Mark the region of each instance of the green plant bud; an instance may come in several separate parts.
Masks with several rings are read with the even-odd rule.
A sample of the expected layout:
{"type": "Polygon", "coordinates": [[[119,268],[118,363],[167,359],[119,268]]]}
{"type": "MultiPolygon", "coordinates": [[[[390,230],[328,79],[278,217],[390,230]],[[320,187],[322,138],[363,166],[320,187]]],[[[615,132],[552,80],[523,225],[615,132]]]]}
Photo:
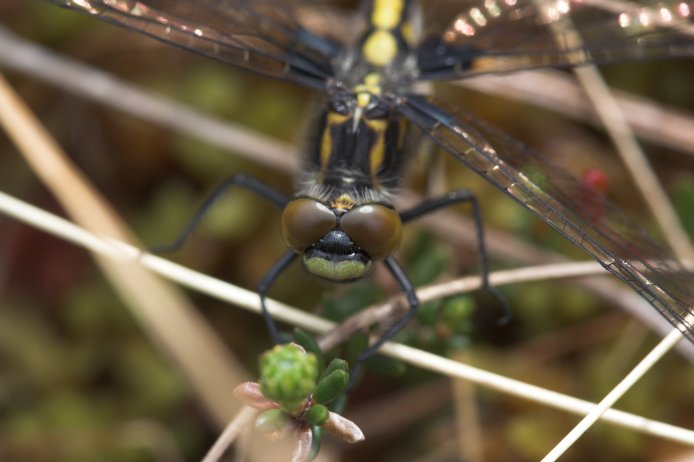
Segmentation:
{"type": "Polygon", "coordinates": [[[342,370],[335,370],[319,381],[315,388],[313,396],[315,402],[323,404],[328,403],[336,398],[343,393],[349,382],[349,374],[342,370]]]}
{"type": "Polygon", "coordinates": [[[262,413],[255,419],[255,427],[266,433],[274,433],[280,431],[287,426],[290,420],[288,415],[280,409],[272,409],[262,413]]]}
{"type": "Polygon", "coordinates": [[[276,346],[262,355],[260,362],[260,384],[263,395],[277,402],[290,413],[300,410],[308,396],[312,393],[316,385],[316,379],[318,374],[317,361],[315,355],[306,352],[297,344],[286,344],[276,346]]]}
{"type": "Polygon", "coordinates": [[[323,370],[324,364],[324,357],[323,353],[314,337],[299,328],[295,328],[293,332],[293,337],[295,342],[303,347],[306,351],[315,355],[318,361],[318,369],[319,371],[323,370]]]}
{"type": "Polygon", "coordinates": [[[336,370],[342,370],[349,373],[349,367],[348,362],[344,360],[339,358],[334,358],[328,365],[319,377],[318,381],[322,380],[325,377],[331,373],[336,370]]]}
{"type": "Polygon", "coordinates": [[[426,326],[431,326],[437,321],[439,314],[440,303],[438,300],[426,302],[421,304],[417,311],[416,316],[418,321],[422,324],[426,326]]]}
{"type": "Polygon", "coordinates": [[[322,426],[328,419],[329,415],[329,411],[327,407],[321,404],[315,404],[308,410],[306,414],[306,418],[309,423],[313,425],[322,426]]]}
{"type": "Polygon", "coordinates": [[[462,325],[469,320],[475,306],[474,300],[468,296],[459,296],[447,299],[444,303],[442,311],[442,318],[447,325],[454,329],[462,325]]]}

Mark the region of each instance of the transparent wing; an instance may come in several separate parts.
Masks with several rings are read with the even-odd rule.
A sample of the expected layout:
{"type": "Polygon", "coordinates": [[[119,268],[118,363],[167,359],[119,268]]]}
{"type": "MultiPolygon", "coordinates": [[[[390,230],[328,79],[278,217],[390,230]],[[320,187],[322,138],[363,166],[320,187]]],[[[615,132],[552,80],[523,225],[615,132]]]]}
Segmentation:
{"type": "Polygon", "coordinates": [[[305,13],[316,3],[307,2],[255,0],[48,0],[60,6],[80,11],[211,58],[273,77],[285,79],[316,88],[322,88],[326,79],[333,75],[332,61],[341,49],[341,44],[327,33],[315,33],[300,21],[311,16],[305,13]]]}
{"type": "Polygon", "coordinates": [[[620,209],[609,202],[602,195],[587,188],[578,180],[523,144],[469,114],[447,108],[442,104],[424,96],[410,95],[400,104],[399,110],[432,138],[442,148],[511,197],[586,251],[608,270],[623,280],[654,306],[663,316],[694,342],[694,292],[691,288],[694,274],[683,268],[669,252],[654,242],[643,229],[620,209]]]}
{"type": "Polygon", "coordinates": [[[421,3],[424,27],[423,38],[418,50],[420,79],[448,79],[486,73],[511,71],[550,66],[572,66],[589,63],[601,63],[640,60],[670,56],[694,56],[694,26],[691,19],[694,14],[694,2],[667,0],[633,2],[617,0],[432,0],[421,3]]]}

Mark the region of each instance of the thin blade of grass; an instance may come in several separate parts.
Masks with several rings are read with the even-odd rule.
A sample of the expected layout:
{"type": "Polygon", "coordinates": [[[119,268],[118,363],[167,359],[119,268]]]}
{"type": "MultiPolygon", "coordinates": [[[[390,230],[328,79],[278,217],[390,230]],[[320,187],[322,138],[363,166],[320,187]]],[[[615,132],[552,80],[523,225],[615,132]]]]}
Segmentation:
{"type": "MultiPolygon", "coordinates": [[[[98,264],[107,278],[129,307],[148,335],[177,365],[216,424],[221,427],[235,414],[241,404],[230,398],[231,388],[249,376],[222,343],[213,330],[178,290],[131,261],[115,260],[95,255],[98,264]]],[[[97,235],[107,236],[132,243],[136,242],[133,235],[108,204],[71,162],[6,82],[0,76],[0,122],[35,173],[52,192],[68,214],[79,224],[97,235]]]]}

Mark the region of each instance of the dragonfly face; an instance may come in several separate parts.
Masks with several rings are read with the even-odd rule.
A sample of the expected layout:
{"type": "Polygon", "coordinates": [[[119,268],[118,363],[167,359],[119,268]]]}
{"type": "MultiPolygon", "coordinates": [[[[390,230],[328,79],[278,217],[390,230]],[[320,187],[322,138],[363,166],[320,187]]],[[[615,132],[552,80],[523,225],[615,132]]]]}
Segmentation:
{"type": "Polygon", "coordinates": [[[384,204],[370,203],[355,206],[351,196],[343,195],[330,205],[317,200],[303,197],[292,200],[284,210],[282,216],[282,234],[287,245],[302,255],[302,262],[309,272],[322,278],[337,282],[350,282],[362,278],[370,268],[374,260],[381,260],[393,254],[398,247],[401,237],[402,223],[399,216],[392,207],[384,204]]]}
{"type": "Polygon", "coordinates": [[[321,5],[310,1],[141,0],[53,0],[59,4],[76,9],[232,65],[322,91],[328,98],[309,146],[296,197],[284,210],[282,221],[284,239],[312,273],[331,280],[348,281],[362,277],[374,262],[388,257],[397,247],[403,214],[398,216],[390,205],[407,157],[406,138],[409,125],[430,137],[442,149],[570,239],[649,301],[664,317],[694,341],[694,292],[691,288],[692,274],[682,267],[671,254],[648,238],[632,220],[598,194],[589,201],[605,213],[595,214],[585,209],[586,192],[581,182],[530,149],[468,113],[413,91],[413,82],[450,79],[530,69],[635,60],[694,56],[694,28],[691,22],[694,4],[685,1],[623,2],[580,0],[428,0],[417,5],[410,1],[368,0],[360,31],[352,43],[345,43],[329,30],[318,30],[301,21],[302,8],[321,5]],[[421,14],[421,21],[409,21],[421,14]]]}

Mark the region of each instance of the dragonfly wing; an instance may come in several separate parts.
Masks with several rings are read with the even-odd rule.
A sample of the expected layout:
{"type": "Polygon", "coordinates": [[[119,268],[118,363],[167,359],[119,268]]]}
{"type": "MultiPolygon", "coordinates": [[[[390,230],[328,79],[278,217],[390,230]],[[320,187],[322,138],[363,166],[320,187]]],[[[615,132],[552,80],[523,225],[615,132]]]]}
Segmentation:
{"type": "Polygon", "coordinates": [[[451,79],[487,73],[506,72],[543,67],[562,67],[593,63],[619,62],[668,57],[694,56],[694,24],[690,21],[694,14],[694,2],[675,1],[639,2],[592,0],[434,0],[427,1],[422,13],[425,26],[418,52],[420,80],[451,79]]]}
{"type": "Polygon", "coordinates": [[[660,313],[694,342],[694,292],[691,288],[694,273],[687,271],[672,254],[658,244],[632,219],[622,210],[610,202],[600,193],[589,188],[569,173],[552,163],[540,154],[470,114],[453,110],[429,97],[412,95],[403,98],[399,110],[437,143],[442,148],[518,202],[587,252],[608,270],[623,280],[654,306],[660,313]]]}
{"type": "MultiPolygon", "coordinates": [[[[342,48],[340,43],[325,33],[316,33],[300,22],[300,18],[307,17],[299,10],[299,2],[280,2],[265,0],[48,0],[57,5],[96,16],[104,20],[214,59],[272,77],[286,79],[315,88],[323,88],[327,79],[333,75],[332,61],[342,48]]],[[[310,3],[302,2],[303,7],[309,7],[310,3]]]]}

